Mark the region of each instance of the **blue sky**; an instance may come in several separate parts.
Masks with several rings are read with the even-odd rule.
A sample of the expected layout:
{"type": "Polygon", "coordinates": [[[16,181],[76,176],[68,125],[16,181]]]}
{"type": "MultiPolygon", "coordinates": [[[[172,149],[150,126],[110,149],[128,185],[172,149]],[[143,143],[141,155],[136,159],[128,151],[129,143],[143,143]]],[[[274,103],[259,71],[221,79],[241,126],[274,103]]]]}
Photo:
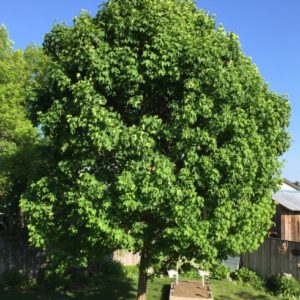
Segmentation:
{"type": "MultiPolygon", "coordinates": [[[[252,57],[253,62],[257,65],[263,77],[273,91],[288,95],[292,108],[292,115],[290,129],[293,141],[291,148],[284,156],[287,161],[283,170],[283,176],[292,181],[300,180],[300,72],[300,0],[197,0],[197,8],[203,8],[216,16],[217,23],[222,23],[227,31],[232,31],[239,35],[242,48],[246,55],[252,57]]],[[[8,1],[2,0],[0,4],[0,24],[6,25],[15,48],[25,48],[29,43],[41,44],[45,33],[49,31],[55,23],[64,21],[70,25],[74,16],[78,15],[81,9],[87,9],[92,15],[96,13],[98,6],[102,1],[97,0],[54,0],[50,1],[32,0],[12,0],[8,1]]]]}

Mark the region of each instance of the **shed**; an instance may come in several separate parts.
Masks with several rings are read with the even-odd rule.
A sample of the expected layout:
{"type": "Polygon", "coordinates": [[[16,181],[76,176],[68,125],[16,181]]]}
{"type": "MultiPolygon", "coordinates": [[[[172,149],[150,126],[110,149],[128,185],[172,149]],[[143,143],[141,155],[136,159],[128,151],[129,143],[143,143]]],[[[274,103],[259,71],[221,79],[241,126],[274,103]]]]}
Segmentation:
{"type": "Polygon", "coordinates": [[[271,235],[278,238],[285,240],[300,242],[300,191],[299,187],[298,187],[286,180],[285,180],[282,185],[281,189],[273,195],[273,200],[278,203],[276,210],[276,214],[274,218],[275,226],[272,230],[271,235]]]}

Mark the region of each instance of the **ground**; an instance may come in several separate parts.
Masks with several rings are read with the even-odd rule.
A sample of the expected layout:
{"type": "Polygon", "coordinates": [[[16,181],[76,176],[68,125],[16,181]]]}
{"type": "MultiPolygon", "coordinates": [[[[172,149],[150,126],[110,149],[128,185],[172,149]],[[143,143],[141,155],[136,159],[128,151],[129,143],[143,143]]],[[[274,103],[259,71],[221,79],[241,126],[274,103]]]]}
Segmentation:
{"type": "MultiPolygon", "coordinates": [[[[98,283],[97,287],[88,290],[84,292],[78,292],[56,293],[44,290],[25,291],[13,292],[8,292],[0,295],[0,300],[83,300],[97,300],[101,299],[110,300],[136,300],[136,281],[128,278],[117,278],[112,276],[112,277],[103,278],[103,280],[98,283]]],[[[250,287],[223,280],[221,281],[211,281],[212,288],[213,290],[214,300],[275,300],[280,298],[269,296],[250,287]]],[[[148,300],[168,300],[170,279],[166,278],[159,278],[149,283],[148,290],[148,300]]]]}
{"type": "Polygon", "coordinates": [[[235,282],[230,282],[226,280],[216,281],[218,280],[212,280],[211,283],[213,292],[214,300],[242,300],[240,299],[247,300],[274,300],[281,299],[281,298],[269,295],[262,292],[256,290],[252,287],[235,282]]]}
{"type": "Polygon", "coordinates": [[[204,283],[203,285],[201,281],[197,280],[198,281],[190,280],[182,280],[176,285],[174,285],[174,287],[171,291],[171,295],[170,299],[184,298],[188,298],[189,300],[193,299],[194,300],[207,299],[211,299],[211,295],[209,293],[208,286],[204,283]],[[197,299],[194,298],[196,297],[197,299]]]}

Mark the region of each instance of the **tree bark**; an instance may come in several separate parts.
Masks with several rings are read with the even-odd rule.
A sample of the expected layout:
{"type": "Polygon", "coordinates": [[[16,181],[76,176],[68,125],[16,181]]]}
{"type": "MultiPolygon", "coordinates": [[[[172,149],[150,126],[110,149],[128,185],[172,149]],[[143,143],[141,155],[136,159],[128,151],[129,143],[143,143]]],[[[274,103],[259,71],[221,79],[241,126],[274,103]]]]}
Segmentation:
{"type": "Polygon", "coordinates": [[[141,257],[139,271],[138,285],[137,296],[137,300],[147,300],[147,293],[146,295],[147,289],[147,285],[148,277],[144,269],[145,254],[146,253],[142,252],[141,257]]]}

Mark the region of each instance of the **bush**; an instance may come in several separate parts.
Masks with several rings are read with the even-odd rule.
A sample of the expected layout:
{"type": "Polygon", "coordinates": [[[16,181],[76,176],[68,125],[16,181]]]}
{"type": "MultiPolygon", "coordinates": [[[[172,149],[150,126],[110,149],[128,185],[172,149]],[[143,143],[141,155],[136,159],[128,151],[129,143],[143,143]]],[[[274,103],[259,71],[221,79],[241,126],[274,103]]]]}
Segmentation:
{"type": "MultiPolygon", "coordinates": [[[[180,268],[180,276],[187,279],[192,279],[199,278],[198,270],[189,263],[184,263],[180,268]]],[[[173,268],[170,267],[170,269],[176,269],[176,266],[173,268]]]]}
{"type": "Polygon", "coordinates": [[[255,289],[262,290],[264,289],[264,280],[260,277],[253,271],[247,268],[246,268],[243,267],[238,270],[234,272],[231,273],[231,278],[237,281],[242,283],[247,284],[255,288],[255,289]]]}
{"type": "Polygon", "coordinates": [[[68,289],[83,289],[89,285],[91,279],[84,270],[77,269],[71,270],[67,272],[62,274],[49,269],[44,271],[42,275],[37,278],[37,284],[44,288],[51,290],[55,290],[58,291],[68,289]]]}
{"type": "Polygon", "coordinates": [[[106,259],[99,264],[100,268],[100,274],[97,275],[92,273],[89,273],[88,270],[79,268],[70,268],[66,271],[62,273],[57,273],[55,268],[49,268],[42,271],[39,275],[37,279],[37,283],[43,287],[52,290],[76,289],[80,289],[97,284],[102,280],[102,275],[114,277],[123,277],[124,275],[129,277],[136,272],[133,267],[123,267],[119,262],[106,259]]]}
{"type": "Polygon", "coordinates": [[[124,274],[124,269],[121,263],[117,261],[109,260],[103,260],[100,265],[100,270],[102,274],[108,275],[123,276],[124,274]]]}
{"type": "Polygon", "coordinates": [[[9,287],[7,288],[12,288],[21,287],[27,284],[28,282],[28,278],[25,274],[18,270],[14,268],[10,269],[9,269],[2,273],[0,278],[1,284],[2,287],[4,288],[9,287]]]}
{"type": "Polygon", "coordinates": [[[138,277],[139,269],[138,271],[138,266],[123,266],[123,272],[125,276],[131,279],[136,279],[134,278],[138,277]]]}
{"type": "Polygon", "coordinates": [[[300,299],[300,284],[292,277],[282,274],[277,274],[279,275],[269,277],[267,280],[266,285],[269,291],[273,292],[276,295],[280,295],[284,297],[286,299],[300,299]]]}
{"type": "Polygon", "coordinates": [[[215,267],[211,269],[211,274],[210,276],[211,278],[219,280],[228,278],[230,273],[230,268],[221,263],[220,264],[215,266],[215,267]]]}
{"type": "Polygon", "coordinates": [[[179,276],[187,279],[192,279],[199,278],[199,275],[197,270],[195,269],[190,269],[190,270],[183,272],[181,272],[179,276]]]}
{"type": "Polygon", "coordinates": [[[37,281],[38,283],[39,284],[44,287],[51,290],[54,289],[59,289],[64,288],[68,285],[70,284],[70,276],[68,275],[64,275],[58,274],[52,270],[44,270],[44,272],[39,276],[37,281]]]}

